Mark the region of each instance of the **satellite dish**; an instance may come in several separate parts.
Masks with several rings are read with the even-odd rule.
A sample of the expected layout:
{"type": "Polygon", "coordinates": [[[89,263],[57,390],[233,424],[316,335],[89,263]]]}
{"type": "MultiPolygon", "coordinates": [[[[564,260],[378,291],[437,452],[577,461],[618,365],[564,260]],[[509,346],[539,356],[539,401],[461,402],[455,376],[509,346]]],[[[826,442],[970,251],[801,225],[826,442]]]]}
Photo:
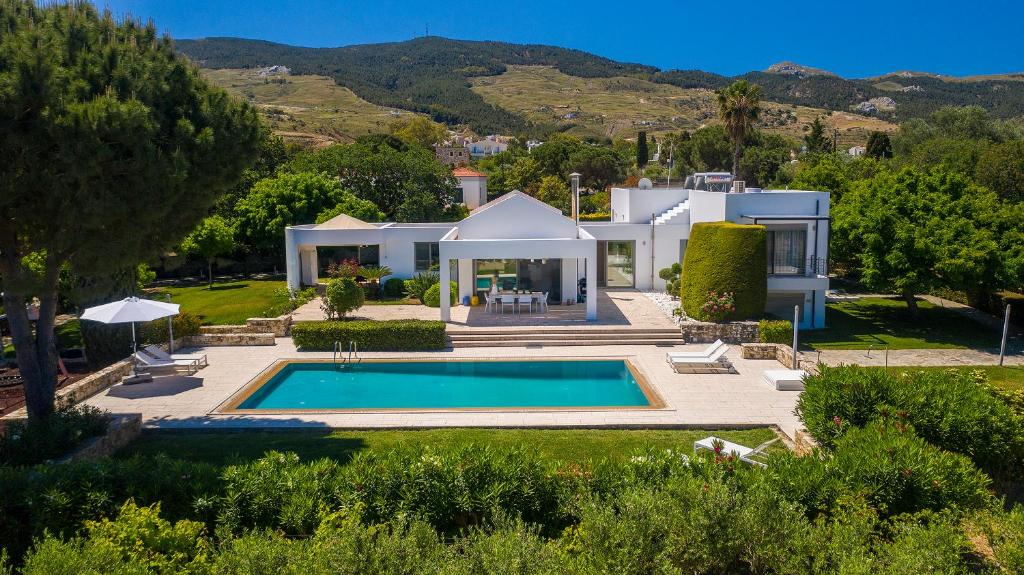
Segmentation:
{"type": "Polygon", "coordinates": [[[641,178],[638,183],[638,189],[653,189],[653,184],[651,180],[647,178],[641,178]]]}

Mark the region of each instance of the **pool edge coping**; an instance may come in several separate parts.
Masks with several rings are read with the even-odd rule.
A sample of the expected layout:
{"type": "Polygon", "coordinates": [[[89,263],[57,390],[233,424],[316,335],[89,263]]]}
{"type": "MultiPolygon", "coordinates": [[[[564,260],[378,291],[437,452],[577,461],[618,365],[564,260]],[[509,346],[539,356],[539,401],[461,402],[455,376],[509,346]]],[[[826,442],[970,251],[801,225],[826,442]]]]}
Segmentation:
{"type": "Polygon", "coordinates": [[[247,416],[251,415],[326,414],[364,414],[381,413],[385,414],[406,413],[469,413],[604,412],[670,410],[669,406],[651,383],[631,356],[590,356],[576,358],[558,357],[546,358],[524,357],[438,358],[434,359],[418,358],[366,358],[359,361],[363,363],[394,363],[399,362],[422,363],[480,362],[549,361],[623,361],[649,404],[645,406],[583,406],[491,407],[441,408],[369,408],[325,409],[321,408],[261,409],[243,409],[238,407],[282,370],[290,363],[337,363],[331,358],[279,358],[275,360],[214,408],[206,415],[234,415],[247,416]]]}

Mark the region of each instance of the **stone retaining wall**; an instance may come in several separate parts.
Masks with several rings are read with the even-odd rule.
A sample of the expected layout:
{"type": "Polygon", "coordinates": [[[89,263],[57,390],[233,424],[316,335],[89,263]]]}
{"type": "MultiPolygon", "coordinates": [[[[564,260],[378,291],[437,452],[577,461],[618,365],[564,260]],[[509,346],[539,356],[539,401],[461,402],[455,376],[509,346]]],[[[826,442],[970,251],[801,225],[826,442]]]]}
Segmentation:
{"type": "MultiPolygon", "coordinates": [[[[742,357],[745,359],[756,359],[760,360],[771,359],[775,359],[787,369],[792,368],[792,364],[793,356],[792,347],[784,344],[762,343],[744,343],[742,346],[742,357]]],[[[811,373],[817,373],[817,367],[816,363],[802,356],[804,354],[799,354],[799,368],[811,373]]]]}
{"type": "MultiPolygon", "coordinates": [[[[56,391],[56,404],[63,404],[74,405],[119,382],[123,378],[131,373],[131,362],[126,359],[113,364],[56,391]]],[[[8,420],[22,419],[27,417],[27,409],[23,407],[6,415],[3,419],[8,420]]]]}
{"type": "Polygon", "coordinates": [[[274,333],[215,333],[213,334],[203,334],[188,336],[183,340],[184,347],[232,346],[270,346],[276,344],[274,333]]]}
{"type": "Polygon", "coordinates": [[[136,439],[141,433],[142,414],[119,414],[111,417],[105,434],[88,440],[72,453],[60,459],[57,463],[63,463],[87,460],[93,460],[110,456],[136,439]]]}
{"type": "Polygon", "coordinates": [[[680,325],[683,338],[688,343],[711,343],[719,339],[728,343],[757,342],[759,334],[758,323],[749,321],[721,323],[717,323],[690,321],[683,321],[680,325]]]}
{"type": "Polygon", "coordinates": [[[261,334],[270,333],[275,337],[286,337],[290,332],[292,317],[289,313],[278,317],[270,318],[249,318],[244,325],[223,325],[201,326],[199,335],[244,334],[261,334]]]}

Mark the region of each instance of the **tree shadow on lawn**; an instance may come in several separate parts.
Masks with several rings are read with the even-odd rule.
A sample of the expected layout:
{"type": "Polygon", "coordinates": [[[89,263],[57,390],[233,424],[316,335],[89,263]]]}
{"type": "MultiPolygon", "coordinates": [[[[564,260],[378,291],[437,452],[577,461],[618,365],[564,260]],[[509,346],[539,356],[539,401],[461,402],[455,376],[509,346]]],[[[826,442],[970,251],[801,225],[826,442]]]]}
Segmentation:
{"type": "Polygon", "coordinates": [[[246,283],[242,284],[218,285],[216,284],[211,287],[207,287],[208,291],[224,291],[240,289],[248,288],[249,284],[246,283]]]}
{"type": "Polygon", "coordinates": [[[218,465],[227,465],[251,462],[271,451],[296,453],[303,462],[326,458],[345,465],[358,453],[370,448],[363,437],[336,434],[331,429],[286,429],[260,430],[249,428],[238,429],[168,430],[147,431],[137,440],[119,453],[120,457],[163,454],[172,458],[218,465]]]}
{"type": "Polygon", "coordinates": [[[868,298],[863,300],[849,301],[828,304],[826,311],[826,329],[803,332],[802,337],[807,348],[830,349],[880,347],[889,347],[893,349],[934,348],[959,348],[992,349],[999,346],[999,334],[990,328],[956,312],[919,300],[918,316],[912,316],[904,301],[893,299],[868,298]]]}

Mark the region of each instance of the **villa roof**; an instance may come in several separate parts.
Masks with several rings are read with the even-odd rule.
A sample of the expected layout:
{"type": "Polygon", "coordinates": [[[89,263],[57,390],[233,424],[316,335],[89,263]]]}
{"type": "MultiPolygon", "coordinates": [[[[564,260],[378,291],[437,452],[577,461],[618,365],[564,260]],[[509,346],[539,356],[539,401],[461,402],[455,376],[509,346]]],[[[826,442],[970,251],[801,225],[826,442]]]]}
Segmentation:
{"type": "Polygon", "coordinates": [[[378,229],[378,227],[348,215],[344,214],[340,214],[320,224],[316,225],[314,229],[327,229],[334,230],[357,229],[378,229]]]}
{"type": "Polygon", "coordinates": [[[514,190],[505,194],[472,210],[469,215],[473,215],[505,202],[513,198],[519,197],[524,198],[560,215],[562,215],[561,210],[518,190],[514,190]]]}
{"type": "Polygon", "coordinates": [[[486,177],[486,174],[477,171],[469,168],[463,167],[459,167],[453,170],[453,175],[456,177],[486,177]]]}

